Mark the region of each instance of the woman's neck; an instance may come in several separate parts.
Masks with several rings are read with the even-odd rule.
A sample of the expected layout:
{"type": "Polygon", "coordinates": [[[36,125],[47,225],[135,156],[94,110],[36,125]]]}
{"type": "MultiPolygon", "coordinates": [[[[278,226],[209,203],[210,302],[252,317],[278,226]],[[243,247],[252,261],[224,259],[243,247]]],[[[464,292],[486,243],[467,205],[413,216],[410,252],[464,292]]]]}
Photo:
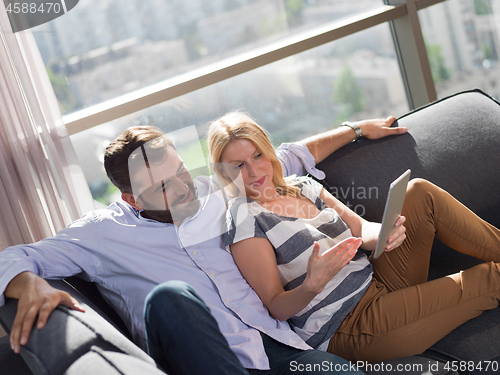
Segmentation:
{"type": "Polygon", "coordinates": [[[275,201],[284,197],[278,193],[275,188],[273,189],[268,189],[263,193],[265,194],[260,195],[257,197],[249,197],[253,200],[261,205],[275,201]]]}

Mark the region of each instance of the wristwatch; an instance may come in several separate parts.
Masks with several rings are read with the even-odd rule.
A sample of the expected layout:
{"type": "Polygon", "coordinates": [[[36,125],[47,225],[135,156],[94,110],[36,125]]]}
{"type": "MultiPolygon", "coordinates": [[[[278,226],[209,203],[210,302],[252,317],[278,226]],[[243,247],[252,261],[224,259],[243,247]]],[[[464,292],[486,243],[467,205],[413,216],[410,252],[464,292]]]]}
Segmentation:
{"type": "Polygon", "coordinates": [[[341,123],[341,126],[347,126],[354,130],[355,134],[356,134],[356,138],[350,142],[355,142],[360,140],[363,136],[361,129],[359,126],[352,122],[347,122],[349,121],[341,123]]]}

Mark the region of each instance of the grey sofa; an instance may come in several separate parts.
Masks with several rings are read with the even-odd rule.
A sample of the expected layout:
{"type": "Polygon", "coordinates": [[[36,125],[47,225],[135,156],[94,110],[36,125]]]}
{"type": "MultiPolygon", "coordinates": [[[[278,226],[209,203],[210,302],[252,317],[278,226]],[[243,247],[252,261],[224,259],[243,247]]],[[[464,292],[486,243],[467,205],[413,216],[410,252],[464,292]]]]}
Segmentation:
{"type": "MultiPolygon", "coordinates": [[[[324,182],[325,187],[368,220],[381,221],[389,184],[409,167],[412,171],[412,178],[424,178],[445,189],[482,218],[500,228],[500,103],[478,89],[456,94],[415,110],[399,118],[396,125],[408,127],[408,134],[373,141],[365,140],[344,147],[319,164],[318,168],[324,170],[327,176],[324,182]]],[[[453,369],[457,366],[459,374],[471,374],[500,373],[500,307],[486,312],[458,328],[420,356],[390,361],[394,363],[426,359],[437,360],[453,369]]],[[[428,279],[433,279],[468,268],[481,262],[477,259],[455,252],[435,239],[428,279]]]]}
{"type": "MultiPolygon", "coordinates": [[[[500,105],[481,91],[474,90],[457,94],[414,111],[398,119],[398,123],[409,128],[409,134],[373,141],[364,140],[342,148],[319,165],[327,174],[325,186],[369,220],[380,221],[389,183],[406,169],[411,168],[413,177],[423,177],[445,188],[479,215],[496,226],[500,225],[500,195],[496,189],[500,184],[500,155],[497,150],[500,143],[500,105]],[[359,188],[371,189],[371,199],[359,193],[359,188]]],[[[82,314],[60,306],[50,318],[47,326],[40,331],[34,330],[30,341],[22,350],[21,357],[11,353],[7,338],[0,339],[0,373],[9,375],[46,374],[60,375],[163,374],[155,365],[153,360],[129,340],[130,335],[114,311],[106,304],[93,285],[73,278],[66,281],[53,281],[53,285],[68,291],[84,304],[88,313],[82,314]]],[[[460,327],[421,355],[397,359],[362,368],[368,374],[484,374],[497,372],[500,359],[500,308],[482,314],[460,327]]],[[[477,263],[475,259],[457,254],[436,241],[434,245],[429,278],[433,278],[463,269],[477,263]]],[[[15,315],[17,301],[9,300],[0,310],[0,323],[8,333],[15,315]]]]}

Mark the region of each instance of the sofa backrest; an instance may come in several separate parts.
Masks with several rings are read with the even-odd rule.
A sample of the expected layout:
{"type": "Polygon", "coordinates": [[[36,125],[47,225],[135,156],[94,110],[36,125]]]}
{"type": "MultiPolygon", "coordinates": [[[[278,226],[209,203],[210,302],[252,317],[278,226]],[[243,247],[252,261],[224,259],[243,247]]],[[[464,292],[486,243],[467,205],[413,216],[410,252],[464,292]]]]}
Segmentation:
{"type": "Polygon", "coordinates": [[[445,189],[483,218],[497,225],[500,223],[500,195],[498,191],[500,180],[500,103],[479,90],[472,90],[453,95],[406,114],[397,120],[397,125],[409,127],[408,133],[400,136],[393,136],[377,140],[363,140],[343,147],[317,166],[327,174],[326,182],[330,187],[330,191],[357,209],[368,220],[380,221],[390,183],[408,168],[412,169],[412,178],[422,177],[445,189]]]}
{"type": "MultiPolygon", "coordinates": [[[[469,90],[437,101],[409,113],[399,118],[396,125],[408,127],[409,131],[406,135],[392,136],[377,140],[363,140],[348,145],[339,150],[318,165],[327,175],[324,184],[332,193],[369,221],[381,221],[389,184],[409,167],[412,171],[412,178],[424,178],[443,188],[485,220],[496,226],[500,226],[500,195],[497,190],[500,185],[500,104],[480,90],[469,90]]],[[[467,256],[466,264],[457,263],[456,268],[473,265],[467,256]]],[[[454,259],[465,258],[460,255],[454,255],[454,259]]],[[[448,259],[443,255],[442,263],[448,259]]]]}
{"type": "MultiPolygon", "coordinates": [[[[85,302],[89,305],[106,320],[116,328],[125,336],[132,341],[132,336],[127,326],[118,314],[105,300],[98,289],[96,284],[85,280],[77,276],[73,276],[65,279],[64,282],[70,287],[74,289],[80,296],[85,298],[85,302]]],[[[58,284],[61,285],[65,284],[58,284]]]]}

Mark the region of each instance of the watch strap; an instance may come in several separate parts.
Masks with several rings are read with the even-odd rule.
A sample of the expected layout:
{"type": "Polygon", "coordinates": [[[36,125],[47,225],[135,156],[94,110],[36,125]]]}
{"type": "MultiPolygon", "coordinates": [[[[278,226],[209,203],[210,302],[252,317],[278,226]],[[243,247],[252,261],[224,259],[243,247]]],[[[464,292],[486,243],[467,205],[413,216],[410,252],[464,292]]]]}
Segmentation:
{"type": "Polygon", "coordinates": [[[349,121],[341,123],[341,126],[347,126],[354,130],[356,137],[352,142],[355,142],[360,140],[363,136],[361,129],[359,126],[352,122],[347,122],[349,121]]]}

